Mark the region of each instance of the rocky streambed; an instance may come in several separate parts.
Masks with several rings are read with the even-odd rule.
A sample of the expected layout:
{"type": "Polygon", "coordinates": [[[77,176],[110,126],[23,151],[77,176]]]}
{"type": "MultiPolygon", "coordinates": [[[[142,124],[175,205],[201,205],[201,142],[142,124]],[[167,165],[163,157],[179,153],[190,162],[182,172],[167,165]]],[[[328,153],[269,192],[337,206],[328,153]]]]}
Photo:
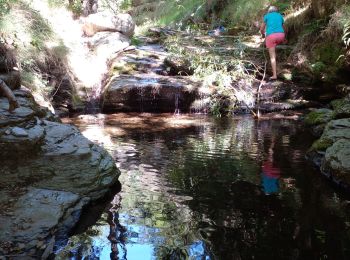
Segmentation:
{"type": "MultiPolygon", "coordinates": [[[[213,97],[221,96],[215,88],[211,87],[200,81],[194,81],[192,75],[194,69],[188,60],[175,57],[166,51],[161,45],[153,44],[147,44],[139,47],[114,60],[112,64],[113,75],[104,89],[102,108],[104,112],[196,112],[209,112],[213,97]]],[[[349,97],[335,101],[330,105],[330,109],[315,110],[306,118],[306,122],[312,129],[318,139],[308,153],[308,157],[316,163],[325,175],[339,185],[350,191],[350,165],[349,120],[350,112],[349,97]]],[[[237,113],[249,111],[248,107],[253,110],[259,109],[262,113],[320,107],[323,93],[326,89],[300,85],[287,80],[271,82],[257,81],[249,86],[237,82],[239,88],[252,93],[253,100],[251,105],[239,100],[230,100],[226,98],[223,106],[234,107],[237,113]]],[[[183,48],[195,48],[199,46],[207,53],[219,48],[222,55],[229,55],[233,48],[229,38],[222,37],[192,36],[185,34],[181,36],[185,44],[183,48]],[[205,42],[210,40],[207,50],[205,42]]],[[[343,93],[337,89],[333,96],[348,96],[349,87],[345,87],[343,93]]],[[[260,49],[256,47],[255,52],[260,49]]]]}
{"type": "Polygon", "coordinates": [[[38,105],[28,90],[22,88],[13,91],[20,105],[12,114],[8,112],[8,100],[0,96],[0,157],[2,162],[0,188],[0,256],[19,257],[24,256],[28,259],[46,258],[52,253],[56,246],[76,223],[84,206],[104,196],[118,180],[119,172],[112,157],[102,148],[85,138],[76,127],[62,123],[47,110],[38,105]]]}
{"type": "MultiPolygon", "coordinates": [[[[315,102],[308,98],[310,89],[297,85],[290,81],[284,81],[268,82],[257,80],[249,84],[242,80],[232,83],[232,93],[236,93],[236,99],[229,95],[225,96],[220,89],[192,76],[194,69],[185,57],[179,57],[169,52],[161,45],[156,37],[142,38],[143,44],[116,57],[111,63],[110,76],[103,88],[101,100],[102,111],[106,113],[121,112],[153,112],[157,113],[164,112],[178,113],[180,112],[205,113],[209,112],[216,98],[222,100],[222,110],[233,110],[238,113],[249,113],[249,109],[255,110],[258,106],[260,111],[265,113],[270,112],[305,108],[314,106],[315,102]],[[238,96],[249,93],[250,98],[249,102],[238,96]]],[[[229,51],[232,51],[232,43],[230,38],[220,37],[209,37],[213,46],[221,46],[219,55],[230,55],[229,51]]],[[[184,36],[186,44],[195,43],[203,49],[202,43],[209,40],[207,36],[200,37],[198,36],[191,40],[189,35],[184,36]]],[[[207,52],[215,48],[209,45],[207,52]]],[[[191,45],[183,48],[196,48],[191,45]]]]}

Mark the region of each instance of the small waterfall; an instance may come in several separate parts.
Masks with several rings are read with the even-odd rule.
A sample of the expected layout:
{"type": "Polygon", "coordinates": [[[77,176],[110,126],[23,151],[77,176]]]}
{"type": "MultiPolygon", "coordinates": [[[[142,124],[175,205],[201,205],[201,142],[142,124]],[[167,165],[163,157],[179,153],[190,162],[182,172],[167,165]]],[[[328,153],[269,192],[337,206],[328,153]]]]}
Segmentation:
{"type": "Polygon", "coordinates": [[[139,94],[140,98],[140,112],[143,113],[144,111],[144,90],[142,86],[141,85],[138,89],[139,94]]]}
{"type": "Polygon", "coordinates": [[[180,115],[179,103],[180,95],[181,94],[177,93],[175,95],[175,108],[174,115],[180,115]]]}
{"type": "Polygon", "coordinates": [[[88,96],[87,105],[86,103],[85,112],[87,114],[96,114],[100,113],[101,110],[100,105],[102,89],[102,84],[96,84],[94,86],[90,96],[88,96]]]}

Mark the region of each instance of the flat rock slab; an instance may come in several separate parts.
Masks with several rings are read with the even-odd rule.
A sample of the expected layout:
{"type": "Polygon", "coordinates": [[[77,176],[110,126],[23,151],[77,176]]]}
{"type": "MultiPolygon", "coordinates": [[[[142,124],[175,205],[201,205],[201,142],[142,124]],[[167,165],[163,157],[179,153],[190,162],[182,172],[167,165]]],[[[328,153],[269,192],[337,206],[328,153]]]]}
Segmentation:
{"type": "Polygon", "coordinates": [[[29,188],[27,192],[21,196],[18,197],[10,212],[7,212],[7,215],[11,214],[11,218],[0,214],[1,231],[0,236],[0,254],[8,254],[14,251],[27,251],[33,248],[39,247],[41,249],[45,249],[45,241],[52,236],[51,231],[54,232],[60,223],[67,213],[72,213],[71,209],[81,201],[81,197],[76,194],[68,192],[33,188],[29,188]],[[7,241],[11,242],[12,248],[6,248],[5,246],[7,241]]]}
{"type": "Polygon", "coordinates": [[[28,90],[24,89],[16,90],[15,89],[14,94],[20,106],[19,108],[15,109],[12,113],[8,112],[9,104],[7,98],[0,96],[0,127],[9,126],[9,125],[14,126],[23,122],[28,121],[36,116],[41,116],[44,114],[42,109],[36,104],[34,99],[28,90]]]}
{"type": "Polygon", "coordinates": [[[326,126],[323,134],[320,139],[326,139],[335,142],[340,139],[345,139],[350,140],[350,118],[344,118],[346,119],[331,120],[326,126]]]}

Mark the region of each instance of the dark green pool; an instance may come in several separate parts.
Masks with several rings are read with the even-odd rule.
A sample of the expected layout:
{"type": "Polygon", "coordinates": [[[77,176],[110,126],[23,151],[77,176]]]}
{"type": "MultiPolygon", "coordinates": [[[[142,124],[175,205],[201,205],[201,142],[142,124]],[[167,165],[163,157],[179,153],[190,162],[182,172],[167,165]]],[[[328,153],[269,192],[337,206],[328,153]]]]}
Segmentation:
{"type": "Polygon", "coordinates": [[[348,200],[336,192],[305,159],[305,153],[314,139],[294,120],[266,120],[256,121],[249,117],[218,119],[201,116],[174,117],[170,115],[158,115],[156,121],[150,116],[109,115],[73,120],[87,136],[103,145],[110,151],[122,173],[120,180],[122,189],[104,211],[97,223],[82,233],[71,237],[68,246],[57,255],[58,259],[212,259],[350,259],[350,205],[348,200]],[[121,124],[126,118],[139,122],[140,128],[121,124]]]}

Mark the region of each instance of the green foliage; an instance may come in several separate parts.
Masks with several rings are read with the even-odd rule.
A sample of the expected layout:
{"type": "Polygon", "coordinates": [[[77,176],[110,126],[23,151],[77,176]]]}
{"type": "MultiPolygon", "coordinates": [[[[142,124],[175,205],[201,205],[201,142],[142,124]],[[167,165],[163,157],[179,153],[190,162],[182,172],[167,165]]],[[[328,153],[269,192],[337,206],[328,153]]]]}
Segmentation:
{"type": "Polygon", "coordinates": [[[319,32],[325,28],[327,24],[327,20],[325,19],[319,19],[317,20],[312,20],[307,23],[303,25],[303,32],[301,33],[306,34],[315,33],[319,32]]]}
{"type": "Polygon", "coordinates": [[[78,16],[82,14],[83,13],[83,9],[82,2],[79,0],[74,0],[68,5],[68,9],[72,11],[74,14],[78,16]]]}
{"type": "MultiPolygon", "coordinates": [[[[21,70],[22,84],[34,91],[46,95],[52,92],[52,88],[48,83],[49,79],[67,73],[64,66],[65,58],[68,52],[67,48],[54,32],[48,20],[44,18],[38,10],[34,9],[29,1],[22,1],[17,1],[7,13],[2,16],[1,23],[1,32],[6,40],[11,43],[15,53],[21,70]]],[[[53,1],[51,4],[54,5],[53,1]]]]}
{"type": "Polygon", "coordinates": [[[121,11],[126,11],[130,9],[132,4],[132,1],[130,0],[100,0],[99,4],[103,9],[107,9],[115,13],[119,13],[121,11]]]}
{"type": "Polygon", "coordinates": [[[325,70],[326,69],[326,65],[321,61],[317,61],[317,62],[311,65],[311,67],[314,73],[319,74],[325,70]]]}
{"type": "Polygon", "coordinates": [[[223,11],[221,16],[223,20],[224,20],[231,26],[239,24],[243,25],[247,25],[251,24],[253,19],[257,18],[262,19],[262,15],[261,11],[266,8],[270,1],[266,0],[255,0],[251,1],[241,0],[236,0],[238,1],[233,1],[228,4],[223,11]]]}
{"type": "Polygon", "coordinates": [[[283,13],[287,11],[291,8],[291,6],[294,1],[290,0],[280,0],[282,1],[278,1],[273,4],[278,8],[278,10],[282,13],[283,13]]]}
{"type": "Polygon", "coordinates": [[[331,83],[332,81],[336,80],[338,73],[339,69],[341,69],[344,63],[344,60],[339,58],[343,53],[343,49],[340,42],[326,38],[324,38],[323,42],[314,44],[310,54],[311,58],[310,60],[311,64],[310,68],[315,78],[322,81],[331,83]]]}
{"type": "Polygon", "coordinates": [[[17,0],[0,0],[0,18],[5,14],[9,12],[11,7],[11,3],[12,4],[17,2],[17,0]]]}
{"type": "Polygon", "coordinates": [[[198,39],[196,41],[191,38],[184,39],[179,34],[166,39],[165,44],[169,52],[181,59],[185,59],[190,61],[191,67],[194,72],[193,77],[202,81],[204,88],[215,90],[210,94],[209,111],[213,114],[219,116],[223,114],[233,113],[238,102],[243,102],[252,108],[254,101],[252,83],[255,77],[256,67],[250,60],[244,60],[246,46],[242,44],[239,38],[233,43],[229,42],[230,46],[233,44],[236,48],[226,51],[220,42],[215,44],[210,42],[202,41],[198,39]],[[186,45],[192,46],[188,49],[186,45]]]}
{"type": "Polygon", "coordinates": [[[350,100],[346,98],[342,99],[340,99],[332,101],[331,104],[334,110],[334,118],[338,119],[343,118],[348,118],[350,115],[350,100]]]}
{"type": "Polygon", "coordinates": [[[131,38],[131,44],[135,46],[137,46],[143,43],[142,40],[141,40],[138,38],[134,36],[131,38]]]}
{"type": "Polygon", "coordinates": [[[159,12],[158,15],[158,25],[168,25],[175,24],[180,27],[184,25],[184,19],[195,16],[197,12],[202,8],[205,1],[201,0],[183,0],[177,1],[173,0],[165,3],[158,7],[159,12]]]}
{"type": "Polygon", "coordinates": [[[315,53],[319,61],[323,62],[323,63],[328,65],[333,64],[335,64],[338,59],[338,58],[342,53],[342,49],[339,43],[335,41],[330,41],[332,42],[325,42],[319,45],[317,49],[316,48],[315,53]]]}
{"type": "Polygon", "coordinates": [[[131,2],[133,1],[129,0],[122,0],[120,6],[121,10],[126,10],[130,8],[131,6],[131,2]]]}
{"type": "Polygon", "coordinates": [[[59,0],[48,0],[48,3],[50,7],[61,7],[65,5],[65,1],[59,0]]]}

